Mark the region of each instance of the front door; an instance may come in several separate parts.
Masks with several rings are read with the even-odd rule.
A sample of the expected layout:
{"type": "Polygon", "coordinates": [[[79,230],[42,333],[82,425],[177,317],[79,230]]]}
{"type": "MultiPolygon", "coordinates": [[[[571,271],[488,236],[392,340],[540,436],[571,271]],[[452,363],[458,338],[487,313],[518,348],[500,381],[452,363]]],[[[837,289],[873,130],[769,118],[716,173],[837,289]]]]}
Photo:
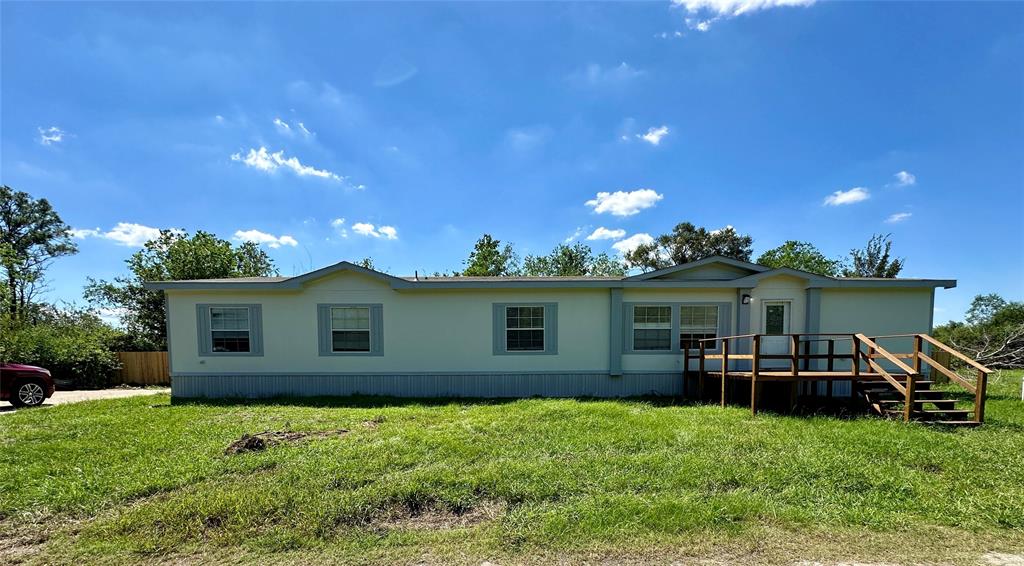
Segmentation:
{"type": "MultiPolygon", "coordinates": [[[[790,338],[786,335],[790,333],[790,317],[791,303],[787,301],[763,301],[762,319],[762,326],[761,333],[765,335],[761,340],[761,354],[775,355],[779,354],[788,355],[790,351],[790,338]]],[[[785,360],[764,360],[761,365],[765,367],[788,367],[789,362],[785,360]]]]}

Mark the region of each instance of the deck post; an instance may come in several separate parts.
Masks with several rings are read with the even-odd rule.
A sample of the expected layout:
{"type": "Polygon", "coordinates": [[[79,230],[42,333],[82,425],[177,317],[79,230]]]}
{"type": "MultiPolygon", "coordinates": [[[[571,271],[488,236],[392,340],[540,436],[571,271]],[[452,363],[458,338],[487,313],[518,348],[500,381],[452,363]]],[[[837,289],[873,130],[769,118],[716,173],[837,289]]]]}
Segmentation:
{"type": "Polygon", "coordinates": [[[860,371],[860,355],[861,357],[860,340],[853,334],[852,341],[852,353],[853,357],[852,364],[852,372],[855,378],[859,377],[860,371]]]}
{"type": "Polygon", "coordinates": [[[987,373],[978,369],[978,375],[976,383],[975,405],[974,418],[975,422],[982,423],[984,422],[985,401],[987,384],[987,373]]]}
{"type": "Polygon", "coordinates": [[[699,346],[698,380],[698,400],[703,402],[704,396],[705,363],[706,349],[705,341],[700,341],[699,346]]]}
{"type": "Polygon", "coordinates": [[[726,391],[727,375],[729,363],[729,340],[723,340],[722,349],[721,385],[721,405],[724,409],[726,405],[726,391]]]}
{"type": "Polygon", "coordinates": [[[751,385],[751,407],[752,415],[756,417],[757,411],[757,401],[758,385],[757,381],[760,365],[760,335],[753,335],[753,346],[752,350],[753,357],[752,362],[751,385]]]}
{"type": "Polygon", "coordinates": [[[791,340],[790,351],[790,359],[791,371],[794,377],[799,375],[799,334],[794,334],[790,336],[791,340]]]}
{"type": "Polygon", "coordinates": [[[683,348],[683,360],[682,383],[682,395],[685,399],[687,392],[687,375],[689,364],[689,356],[687,348],[683,348]]]}
{"type": "Polygon", "coordinates": [[[920,355],[922,353],[923,343],[923,338],[919,335],[914,335],[913,367],[916,374],[921,374],[922,362],[920,355]]]}
{"type": "Polygon", "coordinates": [[[906,384],[905,386],[906,390],[905,399],[904,418],[905,422],[910,422],[914,412],[915,396],[915,385],[916,383],[915,374],[908,374],[906,377],[906,384]]]}

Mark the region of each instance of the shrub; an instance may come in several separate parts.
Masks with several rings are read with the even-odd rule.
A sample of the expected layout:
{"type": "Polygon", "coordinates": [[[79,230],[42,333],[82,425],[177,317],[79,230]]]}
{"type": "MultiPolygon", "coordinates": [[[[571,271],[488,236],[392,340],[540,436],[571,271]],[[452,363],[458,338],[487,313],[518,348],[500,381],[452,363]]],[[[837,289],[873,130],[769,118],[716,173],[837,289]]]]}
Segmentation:
{"type": "Polygon", "coordinates": [[[49,370],[55,380],[68,381],[78,388],[101,388],[113,384],[114,372],[120,368],[120,362],[112,348],[122,333],[108,325],[91,312],[82,310],[48,307],[43,309],[30,321],[0,320],[0,361],[40,366],[49,370]]]}

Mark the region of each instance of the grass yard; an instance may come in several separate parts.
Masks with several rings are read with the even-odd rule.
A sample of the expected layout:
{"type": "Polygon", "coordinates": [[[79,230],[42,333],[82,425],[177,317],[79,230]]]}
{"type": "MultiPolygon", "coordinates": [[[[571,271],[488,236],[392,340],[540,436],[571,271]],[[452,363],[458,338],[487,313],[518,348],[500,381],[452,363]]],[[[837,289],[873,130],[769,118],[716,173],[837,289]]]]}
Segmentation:
{"type": "Polygon", "coordinates": [[[859,561],[995,564],[1024,556],[1024,404],[1019,399],[1020,372],[1004,372],[991,380],[986,427],[950,430],[871,418],[849,420],[761,415],[753,419],[746,409],[630,401],[527,400],[503,402],[414,402],[374,399],[171,405],[167,396],[91,402],[0,415],[0,563],[169,563],[203,561],[217,563],[331,563],[656,561],[706,559],[711,562],[773,563],[859,561]],[[280,442],[260,452],[225,455],[225,448],[243,434],[265,431],[338,431],[348,432],[280,442]]]}

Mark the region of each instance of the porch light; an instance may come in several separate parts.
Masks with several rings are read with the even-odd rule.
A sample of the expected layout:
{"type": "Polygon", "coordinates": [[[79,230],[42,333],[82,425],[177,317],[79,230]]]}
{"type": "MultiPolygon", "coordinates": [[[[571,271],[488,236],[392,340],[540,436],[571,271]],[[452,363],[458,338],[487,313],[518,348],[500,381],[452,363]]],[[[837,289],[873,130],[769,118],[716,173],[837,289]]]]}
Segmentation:
{"type": "Polygon", "coordinates": [[[751,300],[751,296],[748,294],[743,294],[741,298],[741,303],[745,305],[750,304],[751,300]]]}

